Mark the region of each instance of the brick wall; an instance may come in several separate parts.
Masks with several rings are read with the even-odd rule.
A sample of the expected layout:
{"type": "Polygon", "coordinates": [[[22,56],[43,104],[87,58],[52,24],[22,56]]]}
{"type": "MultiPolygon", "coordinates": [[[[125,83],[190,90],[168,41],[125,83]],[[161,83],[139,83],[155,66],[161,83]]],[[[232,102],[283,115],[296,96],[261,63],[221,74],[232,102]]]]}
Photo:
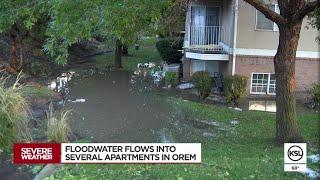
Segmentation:
{"type": "MultiPolygon", "coordinates": [[[[317,82],[315,83],[320,83],[320,59],[306,58],[297,58],[296,65],[296,82],[297,92],[304,92],[311,87],[312,83],[317,82]]],[[[251,75],[253,73],[274,73],[273,57],[249,56],[237,56],[236,63],[236,74],[240,74],[249,77],[247,88],[247,92],[250,93],[251,75]]],[[[232,55],[230,55],[230,62],[219,62],[219,68],[225,77],[231,75],[232,67],[232,55]]],[[[187,81],[190,77],[190,70],[191,60],[187,58],[183,58],[183,80],[187,81]]]]}
{"type": "Polygon", "coordinates": [[[183,57],[182,63],[183,73],[183,81],[188,81],[190,78],[190,72],[191,60],[187,58],[183,57]]]}
{"type": "MultiPolygon", "coordinates": [[[[317,82],[315,83],[320,83],[320,59],[297,58],[296,65],[296,84],[297,92],[303,92],[307,89],[311,87],[312,83],[317,82]]],[[[249,77],[248,88],[248,93],[250,89],[251,77],[251,73],[255,72],[260,73],[274,73],[273,57],[250,56],[237,56],[236,63],[236,74],[240,74],[249,77]]],[[[232,65],[229,63],[229,67],[232,65]]]]}

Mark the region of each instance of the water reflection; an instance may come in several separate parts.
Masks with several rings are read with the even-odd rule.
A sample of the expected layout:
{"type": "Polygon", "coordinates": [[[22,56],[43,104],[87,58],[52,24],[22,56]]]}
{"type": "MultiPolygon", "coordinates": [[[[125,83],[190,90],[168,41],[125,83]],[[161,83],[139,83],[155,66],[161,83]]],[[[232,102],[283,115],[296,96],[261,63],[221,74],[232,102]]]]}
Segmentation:
{"type": "Polygon", "coordinates": [[[263,111],[272,112],[276,112],[276,102],[271,100],[255,100],[253,101],[249,101],[249,110],[263,111]]]}

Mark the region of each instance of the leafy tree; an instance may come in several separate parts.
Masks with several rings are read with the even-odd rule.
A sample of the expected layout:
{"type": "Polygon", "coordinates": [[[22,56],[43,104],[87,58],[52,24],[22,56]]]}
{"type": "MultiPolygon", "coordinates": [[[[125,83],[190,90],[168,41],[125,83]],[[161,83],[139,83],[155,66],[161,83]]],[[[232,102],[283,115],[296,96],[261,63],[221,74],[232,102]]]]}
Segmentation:
{"type": "Polygon", "coordinates": [[[280,15],[267,7],[266,1],[260,0],[244,0],[265,15],[269,19],[277,24],[279,28],[279,42],[277,52],[274,58],[275,71],[276,77],[276,103],[277,107],[276,120],[276,142],[279,146],[286,142],[301,142],[303,139],[299,131],[296,120],[296,93],[295,95],[296,88],[295,71],[296,53],[303,19],[310,13],[320,6],[320,0],[314,0],[309,1],[303,0],[277,0],[280,11],[280,15]]]}
{"type": "Polygon", "coordinates": [[[123,44],[129,45],[135,42],[136,37],[136,33],[142,30],[149,30],[156,27],[154,25],[162,9],[166,7],[170,4],[169,1],[157,0],[142,0],[138,1],[132,0],[110,0],[106,1],[100,0],[94,0],[90,1],[84,0],[73,1],[65,0],[59,1],[51,1],[51,16],[54,17],[48,28],[47,33],[49,37],[44,47],[45,51],[54,58],[57,63],[64,64],[66,63],[68,55],[68,47],[81,40],[94,38],[96,36],[113,37],[115,40],[115,54],[115,64],[116,68],[121,68],[121,64],[122,48],[123,44]]]}
{"type": "Polygon", "coordinates": [[[23,62],[23,55],[24,45],[23,41],[31,30],[36,27],[35,25],[45,18],[48,10],[48,1],[39,1],[19,0],[15,1],[9,0],[2,0],[0,3],[0,33],[8,35],[10,38],[10,63],[6,64],[3,60],[1,63],[1,69],[5,68],[7,72],[15,73],[22,68],[23,62]],[[20,54],[20,58],[19,60],[17,54],[20,54]],[[19,47],[20,52],[17,52],[19,47]]]}
{"type": "Polygon", "coordinates": [[[188,6],[189,2],[188,0],[173,0],[169,8],[163,10],[159,19],[158,26],[158,32],[161,36],[168,37],[173,36],[177,33],[184,29],[186,18],[186,14],[188,10],[188,6]]]}
{"type": "MultiPolygon", "coordinates": [[[[313,28],[318,28],[316,29],[320,30],[320,8],[318,8],[308,16],[309,22],[313,28]]],[[[318,35],[317,39],[320,44],[320,38],[318,35]]]]}

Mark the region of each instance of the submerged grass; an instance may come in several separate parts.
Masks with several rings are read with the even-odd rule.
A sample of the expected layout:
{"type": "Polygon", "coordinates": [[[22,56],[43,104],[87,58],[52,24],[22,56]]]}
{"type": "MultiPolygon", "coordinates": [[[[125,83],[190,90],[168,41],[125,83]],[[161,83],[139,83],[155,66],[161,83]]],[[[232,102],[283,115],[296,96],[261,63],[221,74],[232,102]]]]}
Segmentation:
{"type": "Polygon", "coordinates": [[[48,99],[53,96],[55,92],[49,89],[45,86],[41,86],[39,87],[32,85],[26,85],[22,90],[24,96],[34,97],[48,99]]]}
{"type": "MultiPolygon", "coordinates": [[[[155,47],[156,39],[157,38],[151,37],[150,38],[146,38],[140,41],[140,46],[139,50],[135,50],[133,46],[129,47],[129,54],[128,56],[124,56],[122,57],[123,69],[127,71],[134,71],[136,68],[138,63],[146,63],[151,62],[158,63],[162,60],[158,52],[155,47]]],[[[94,66],[99,69],[103,70],[112,68],[114,65],[114,53],[109,53],[109,54],[96,57],[95,56],[96,61],[94,62],[94,66]]]]}
{"type": "Polygon", "coordinates": [[[30,136],[28,126],[28,104],[23,94],[23,86],[19,84],[19,81],[21,76],[19,75],[16,80],[13,84],[8,86],[6,82],[7,82],[7,78],[3,77],[0,78],[0,148],[4,151],[8,151],[12,149],[12,144],[17,141],[30,140],[30,136]]]}

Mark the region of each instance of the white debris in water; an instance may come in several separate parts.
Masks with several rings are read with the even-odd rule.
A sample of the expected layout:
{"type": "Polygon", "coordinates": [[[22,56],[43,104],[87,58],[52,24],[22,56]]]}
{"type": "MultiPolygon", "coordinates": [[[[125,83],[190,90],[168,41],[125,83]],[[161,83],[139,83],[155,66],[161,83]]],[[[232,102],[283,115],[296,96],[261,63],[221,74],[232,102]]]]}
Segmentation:
{"type": "Polygon", "coordinates": [[[170,139],[170,134],[168,129],[165,128],[160,131],[161,139],[161,143],[171,143],[172,141],[170,139]]]}
{"type": "Polygon", "coordinates": [[[49,83],[48,88],[51,90],[55,90],[57,86],[57,83],[54,81],[53,81],[49,83]]]}
{"type": "Polygon", "coordinates": [[[162,71],[158,71],[152,70],[150,74],[151,74],[152,77],[155,84],[159,85],[159,83],[165,75],[166,74],[162,71]]]}
{"type": "Polygon", "coordinates": [[[54,81],[52,81],[48,84],[48,88],[51,90],[57,90],[59,92],[63,91],[68,90],[67,85],[67,83],[71,80],[74,75],[75,77],[75,72],[69,72],[65,73],[62,73],[61,76],[57,77],[58,78],[54,81]]]}
{"type": "Polygon", "coordinates": [[[229,107],[229,109],[233,109],[237,111],[240,111],[241,113],[242,109],[237,107],[236,108],[230,107],[229,107]]]}
{"type": "Polygon", "coordinates": [[[230,120],[230,124],[234,125],[238,125],[239,123],[240,122],[236,120],[232,120],[231,122],[230,120]]]}
{"type": "Polygon", "coordinates": [[[203,135],[205,137],[216,137],[216,134],[215,134],[208,132],[204,132],[203,135]]]}
{"type": "Polygon", "coordinates": [[[316,154],[308,156],[308,159],[310,159],[312,163],[316,163],[319,162],[320,158],[320,155],[319,154],[316,154]]]}
{"type": "Polygon", "coordinates": [[[184,83],[179,85],[178,84],[177,89],[185,90],[183,89],[190,89],[194,87],[195,86],[191,83],[184,83]]]}
{"type": "Polygon", "coordinates": [[[147,63],[138,63],[137,68],[151,68],[156,66],[155,63],[151,62],[147,63]]]}
{"type": "Polygon", "coordinates": [[[211,121],[207,124],[214,126],[219,126],[221,125],[217,122],[215,121],[211,121]]]}
{"type": "Polygon", "coordinates": [[[306,171],[304,173],[310,178],[316,178],[320,177],[320,173],[312,170],[313,169],[307,168],[306,167],[306,171]]]}
{"type": "Polygon", "coordinates": [[[161,70],[161,66],[156,66],[156,64],[152,62],[148,62],[150,63],[138,63],[137,68],[138,68],[135,72],[134,70],[134,74],[133,78],[135,78],[134,76],[147,77],[147,76],[151,76],[154,84],[158,86],[159,86],[160,81],[162,80],[164,76],[164,72],[161,70]]]}
{"type": "Polygon", "coordinates": [[[62,100],[58,102],[58,105],[63,105],[64,103],[64,101],[62,100]]]}
{"type": "Polygon", "coordinates": [[[84,99],[77,99],[75,100],[68,100],[68,102],[77,103],[83,103],[87,101],[84,99]]]}

